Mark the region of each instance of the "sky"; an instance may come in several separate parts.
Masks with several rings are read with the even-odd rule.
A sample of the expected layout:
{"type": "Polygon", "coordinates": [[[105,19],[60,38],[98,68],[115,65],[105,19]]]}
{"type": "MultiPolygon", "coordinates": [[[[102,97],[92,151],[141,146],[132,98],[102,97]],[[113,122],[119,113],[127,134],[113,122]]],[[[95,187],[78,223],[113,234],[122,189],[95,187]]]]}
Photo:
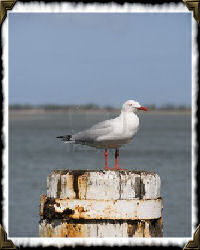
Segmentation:
{"type": "Polygon", "coordinates": [[[109,105],[118,107],[127,100],[131,99],[136,100],[143,104],[153,104],[160,106],[170,103],[176,105],[191,105],[191,13],[9,13],[9,104],[80,104],[95,103],[101,106],[109,105]]]}

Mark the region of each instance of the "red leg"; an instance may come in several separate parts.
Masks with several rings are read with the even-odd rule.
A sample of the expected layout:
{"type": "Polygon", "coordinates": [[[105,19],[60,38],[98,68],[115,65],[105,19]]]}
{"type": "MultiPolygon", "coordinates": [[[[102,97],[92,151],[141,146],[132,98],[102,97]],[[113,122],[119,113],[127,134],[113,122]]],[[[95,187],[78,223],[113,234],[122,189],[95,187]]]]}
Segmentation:
{"type": "Polygon", "coordinates": [[[114,170],[126,170],[128,169],[123,169],[119,168],[119,149],[116,149],[115,152],[115,165],[114,170]]]}
{"type": "Polygon", "coordinates": [[[103,169],[108,170],[109,170],[108,165],[108,149],[105,149],[105,154],[104,152],[105,158],[105,168],[103,169]]]}
{"type": "Polygon", "coordinates": [[[114,170],[119,170],[119,149],[116,149],[115,152],[115,163],[114,170]]]}

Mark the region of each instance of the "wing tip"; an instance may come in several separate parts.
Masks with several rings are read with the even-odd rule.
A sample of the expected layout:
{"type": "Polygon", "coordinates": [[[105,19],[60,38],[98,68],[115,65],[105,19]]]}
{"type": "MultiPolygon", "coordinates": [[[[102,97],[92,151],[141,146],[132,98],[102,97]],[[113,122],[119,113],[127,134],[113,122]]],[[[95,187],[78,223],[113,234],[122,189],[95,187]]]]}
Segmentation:
{"type": "Polygon", "coordinates": [[[62,141],[71,141],[72,135],[67,135],[63,136],[58,136],[55,138],[62,139],[62,141]]]}

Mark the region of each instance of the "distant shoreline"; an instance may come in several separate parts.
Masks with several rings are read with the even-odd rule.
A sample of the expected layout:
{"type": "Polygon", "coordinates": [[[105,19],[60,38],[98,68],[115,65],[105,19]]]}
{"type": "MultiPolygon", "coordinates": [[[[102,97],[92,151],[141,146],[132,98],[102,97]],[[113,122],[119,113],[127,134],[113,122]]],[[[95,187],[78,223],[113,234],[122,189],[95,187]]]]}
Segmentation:
{"type": "MultiPolygon", "coordinates": [[[[114,109],[110,110],[104,109],[87,109],[89,110],[83,109],[85,110],[80,109],[74,110],[54,109],[36,109],[32,108],[34,109],[9,109],[9,116],[27,116],[45,114],[65,114],[74,113],[89,114],[111,113],[115,114],[116,113],[120,113],[120,109],[114,109]]],[[[177,114],[175,115],[182,114],[191,114],[191,110],[187,110],[169,109],[164,109],[166,110],[161,109],[158,109],[154,110],[150,110],[147,112],[144,113],[146,114],[159,114],[163,115],[168,114],[177,114]]],[[[143,113],[145,112],[143,111],[139,113],[143,113]]]]}

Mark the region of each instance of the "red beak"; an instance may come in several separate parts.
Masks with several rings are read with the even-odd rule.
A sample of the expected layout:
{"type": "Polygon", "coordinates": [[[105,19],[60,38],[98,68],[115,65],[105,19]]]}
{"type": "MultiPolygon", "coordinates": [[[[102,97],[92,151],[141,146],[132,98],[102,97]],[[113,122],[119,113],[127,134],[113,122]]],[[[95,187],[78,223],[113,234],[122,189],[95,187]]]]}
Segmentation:
{"type": "Polygon", "coordinates": [[[140,110],[148,111],[149,110],[145,107],[140,106],[142,107],[138,108],[140,110]]]}

